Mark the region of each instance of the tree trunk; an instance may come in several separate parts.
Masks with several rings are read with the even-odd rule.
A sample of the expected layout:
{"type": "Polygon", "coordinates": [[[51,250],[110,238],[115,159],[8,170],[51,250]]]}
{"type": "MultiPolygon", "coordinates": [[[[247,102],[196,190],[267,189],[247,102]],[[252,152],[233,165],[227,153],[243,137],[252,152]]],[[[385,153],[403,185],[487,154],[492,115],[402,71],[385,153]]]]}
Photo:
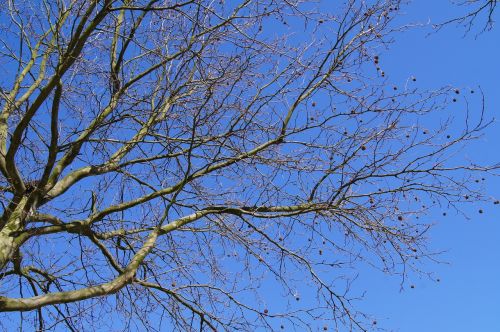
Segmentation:
{"type": "Polygon", "coordinates": [[[0,232],[0,271],[4,269],[8,262],[12,260],[18,249],[21,243],[20,239],[18,236],[17,232],[21,231],[24,223],[23,221],[26,215],[25,210],[27,199],[26,197],[23,197],[15,209],[10,216],[2,230],[0,232]]]}

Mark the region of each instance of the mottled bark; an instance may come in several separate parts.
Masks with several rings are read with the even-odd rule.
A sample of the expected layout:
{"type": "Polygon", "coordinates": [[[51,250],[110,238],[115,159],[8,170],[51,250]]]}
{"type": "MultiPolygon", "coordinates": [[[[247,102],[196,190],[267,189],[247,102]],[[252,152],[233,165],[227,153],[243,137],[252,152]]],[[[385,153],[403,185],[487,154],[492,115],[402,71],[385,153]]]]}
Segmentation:
{"type": "Polygon", "coordinates": [[[12,259],[22,243],[19,237],[19,233],[22,229],[25,217],[26,205],[28,201],[28,197],[24,197],[17,205],[14,210],[10,215],[4,226],[0,231],[0,271],[2,271],[5,267],[12,259]]]}

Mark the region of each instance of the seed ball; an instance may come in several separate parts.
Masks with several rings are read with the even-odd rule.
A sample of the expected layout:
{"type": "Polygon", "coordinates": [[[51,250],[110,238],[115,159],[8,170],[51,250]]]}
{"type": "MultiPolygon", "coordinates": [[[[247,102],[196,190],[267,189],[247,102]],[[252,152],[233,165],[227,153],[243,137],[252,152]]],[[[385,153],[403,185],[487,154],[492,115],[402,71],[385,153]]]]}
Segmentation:
{"type": "Polygon", "coordinates": [[[402,216],[398,216],[398,220],[401,221],[403,221],[403,217],[402,216]]]}
{"type": "Polygon", "coordinates": [[[264,309],[264,314],[268,314],[269,310],[268,312],[268,309],[264,309]]]}
{"type": "Polygon", "coordinates": [[[478,212],[481,214],[484,212],[481,208],[478,212]]]}
{"type": "Polygon", "coordinates": [[[366,150],[366,146],[362,145],[364,146],[361,146],[361,150],[365,151],[366,150]]]}
{"type": "Polygon", "coordinates": [[[455,89],[455,93],[458,94],[461,92],[457,89],[455,89]]]}
{"type": "Polygon", "coordinates": [[[412,81],[415,82],[416,80],[415,76],[414,78],[413,76],[412,81]]]}
{"type": "Polygon", "coordinates": [[[469,199],[469,196],[467,195],[466,194],[464,198],[467,200],[469,199]]]}
{"type": "Polygon", "coordinates": [[[472,95],[475,91],[473,90],[472,90],[470,91],[472,95]]]}
{"type": "Polygon", "coordinates": [[[446,216],[447,215],[446,212],[443,212],[443,216],[446,216]]]}
{"type": "Polygon", "coordinates": [[[281,325],[280,328],[283,329],[284,329],[284,325],[281,325]]]}
{"type": "Polygon", "coordinates": [[[324,331],[327,331],[328,329],[327,325],[326,327],[325,325],[323,328],[324,331]]]}
{"type": "Polygon", "coordinates": [[[312,106],[315,107],[316,106],[316,102],[312,102],[312,106]]]}
{"type": "Polygon", "coordinates": [[[449,135],[446,136],[448,140],[450,138],[452,137],[449,135]]]}
{"type": "Polygon", "coordinates": [[[325,22],[323,20],[319,20],[320,25],[321,24],[325,22]]]}
{"type": "Polygon", "coordinates": [[[413,289],[416,287],[413,285],[409,286],[413,289]]]}
{"type": "Polygon", "coordinates": [[[453,102],[456,102],[458,100],[455,98],[453,98],[453,102]]]}
{"type": "Polygon", "coordinates": [[[499,200],[495,200],[497,201],[494,201],[495,206],[496,205],[500,204],[500,201],[499,200]]]}
{"type": "Polygon", "coordinates": [[[393,88],[393,90],[397,90],[398,89],[395,85],[393,88]]]}

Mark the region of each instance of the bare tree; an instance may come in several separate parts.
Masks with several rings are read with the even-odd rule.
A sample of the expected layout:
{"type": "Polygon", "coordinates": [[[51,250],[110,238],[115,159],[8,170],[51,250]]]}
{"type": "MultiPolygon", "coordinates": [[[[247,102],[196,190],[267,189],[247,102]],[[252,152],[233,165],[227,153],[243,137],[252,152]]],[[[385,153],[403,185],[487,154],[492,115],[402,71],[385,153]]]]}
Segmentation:
{"type": "Polygon", "coordinates": [[[18,324],[41,330],[69,329],[75,331],[104,328],[130,330],[197,330],[314,329],[318,328],[370,330],[374,321],[356,310],[355,295],[348,292],[358,264],[367,264],[388,274],[401,275],[404,288],[408,274],[422,272],[422,264],[436,258],[427,247],[426,233],[432,223],[422,218],[431,207],[455,208],[461,202],[482,200],[477,172],[488,170],[462,159],[460,149],[487,125],[481,111],[469,112],[464,91],[447,88],[424,92],[417,90],[413,77],[403,86],[391,85],[378,54],[389,44],[399,0],[357,1],[323,4],[306,1],[245,0],[237,1],[169,0],[98,0],[10,1],[2,5],[0,156],[1,185],[0,258],[0,310],[9,321],[1,319],[4,328],[18,324]],[[283,297],[278,301],[267,297],[269,286],[283,297]],[[449,110],[450,103],[466,111],[449,110]]]}
{"type": "Polygon", "coordinates": [[[498,0],[462,0],[460,1],[454,1],[454,3],[460,7],[466,8],[466,12],[462,15],[449,19],[442,23],[436,25],[437,28],[440,28],[446,25],[454,23],[464,26],[468,32],[477,24],[477,20],[483,20],[484,18],[485,24],[480,23],[483,27],[482,31],[488,30],[492,29],[495,21],[494,16],[498,0]]]}

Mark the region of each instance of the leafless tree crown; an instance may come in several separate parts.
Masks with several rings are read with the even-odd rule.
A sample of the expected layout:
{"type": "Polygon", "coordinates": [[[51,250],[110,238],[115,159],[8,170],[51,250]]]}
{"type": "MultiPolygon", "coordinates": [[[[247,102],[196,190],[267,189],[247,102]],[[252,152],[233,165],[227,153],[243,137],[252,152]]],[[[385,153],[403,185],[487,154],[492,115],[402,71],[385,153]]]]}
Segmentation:
{"type": "Polygon", "coordinates": [[[495,14],[498,1],[496,0],[460,0],[458,1],[451,1],[457,6],[465,9],[465,13],[449,19],[436,25],[437,29],[452,24],[456,24],[464,26],[469,33],[473,27],[476,26],[482,27],[482,32],[493,29],[495,21],[495,14]]]}
{"type": "Polygon", "coordinates": [[[223,1],[185,0],[92,0],[16,1],[3,1],[0,10],[0,109],[0,310],[4,329],[22,323],[35,329],[86,331],[89,327],[134,330],[223,331],[266,329],[311,330],[318,328],[368,330],[374,322],[356,310],[355,296],[348,292],[358,266],[370,266],[389,274],[401,274],[404,287],[408,273],[421,272],[420,262],[435,259],[425,244],[430,222],[423,217],[432,206],[455,207],[457,203],[482,199],[476,171],[486,170],[462,159],[459,150],[486,125],[481,110],[469,112],[465,98],[480,98],[481,93],[447,88],[423,92],[416,89],[416,78],[410,77],[406,83],[393,85],[383,67],[383,49],[389,44],[401,3],[397,0],[331,2],[256,0],[223,1]]]}

